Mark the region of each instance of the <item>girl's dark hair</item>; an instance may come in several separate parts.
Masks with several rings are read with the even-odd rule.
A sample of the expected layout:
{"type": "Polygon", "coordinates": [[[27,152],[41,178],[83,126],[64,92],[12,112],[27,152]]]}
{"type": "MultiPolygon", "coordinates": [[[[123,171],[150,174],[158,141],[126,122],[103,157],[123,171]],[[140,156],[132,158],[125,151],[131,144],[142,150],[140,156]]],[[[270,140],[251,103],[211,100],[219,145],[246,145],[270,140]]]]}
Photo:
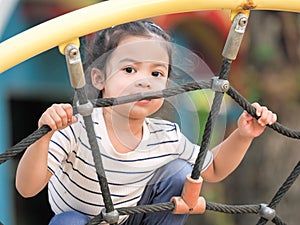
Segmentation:
{"type": "MultiPolygon", "coordinates": [[[[170,36],[163,30],[157,25],[152,22],[148,21],[135,21],[108,28],[95,33],[93,40],[87,40],[85,44],[84,67],[85,74],[87,86],[87,93],[89,98],[102,98],[102,92],[97,89],[92,85],[91,76],[91,68],[96,67],[105,72],[105,66],[109,51],[110,52],[117,47],[120,41],[127,36],[131,35],[136,36],[142,36],[149,37],[156,36],[160,37],[167,42],[170,42],[170,36]]],[[[171,52],[170,48],[167,49],[171,61],[171,52]]]]}

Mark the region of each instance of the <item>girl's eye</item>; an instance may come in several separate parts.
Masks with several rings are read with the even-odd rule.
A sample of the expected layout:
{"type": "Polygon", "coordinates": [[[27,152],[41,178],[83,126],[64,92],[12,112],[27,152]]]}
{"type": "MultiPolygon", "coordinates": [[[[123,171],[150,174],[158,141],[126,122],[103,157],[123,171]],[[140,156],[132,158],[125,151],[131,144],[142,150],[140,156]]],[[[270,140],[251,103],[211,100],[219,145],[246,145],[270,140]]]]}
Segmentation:
{"type": "Polygon", "coordinates": [[[124,71],[127,73],[131,73],[129,74],[136,72],[134,68],[130,67],[126,67],[125,69],[124,67],[124,71]]]}
{"type": "Polygon", "coordinates": [[[164,75],[160,72],[154,71],[156,72],[152,72],[152,76],[155,77],[160,77],[164,75]]]}

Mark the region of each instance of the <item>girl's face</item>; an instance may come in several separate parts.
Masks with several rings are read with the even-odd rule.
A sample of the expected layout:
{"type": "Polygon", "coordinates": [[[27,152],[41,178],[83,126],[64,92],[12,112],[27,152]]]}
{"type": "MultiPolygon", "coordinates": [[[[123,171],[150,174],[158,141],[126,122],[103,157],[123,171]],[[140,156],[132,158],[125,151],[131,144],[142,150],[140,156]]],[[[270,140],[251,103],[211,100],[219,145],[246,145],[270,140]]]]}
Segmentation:
{"type": "MultiPolygon", "coordinates": [[[[120,42],[118,46],[111,55],[106,66],[106,80],[103,89],[103,98],[113,98],[121,96],[145,92],[161,90],[166,88],[168,78],[169,64],[169,57],[166,44],[161,38],[155,37],[150,38],[141,36],[128,36],[120,42]]],[[[162,106],[164,99],[154,99],[152,100],[143,100],[113,107],[114,111],[130,118],[140,119],[150,115],[157,111],[162,106]]]]}

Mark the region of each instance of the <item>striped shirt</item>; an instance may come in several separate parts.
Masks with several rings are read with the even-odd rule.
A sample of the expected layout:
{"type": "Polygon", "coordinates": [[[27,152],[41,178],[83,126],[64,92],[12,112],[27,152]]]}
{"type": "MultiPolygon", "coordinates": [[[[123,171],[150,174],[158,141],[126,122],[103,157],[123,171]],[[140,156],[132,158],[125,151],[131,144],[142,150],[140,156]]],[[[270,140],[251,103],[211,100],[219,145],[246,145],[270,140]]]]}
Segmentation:
{"type": "MultiPolygon", "coordinates": [[[[112,145],[107,134],[104,120],[101,108],[95,108],[92,116],[95,132],[102,158],[103,165],[110,190],[112,200],[116,208],[123,207],[135,206],[140,199],[147,182],[151,179],[156,170],[171,161],[177,158],[183,159],[193,164],[199,152],[199,146],[193,144],[181,133],[177,124],[168,121],[149,118],[146,119],[143,125],[143,137],[138,147],[133,151],[126,153],[118,153],[112,145]]],[[[87,215],[93,217],[99,214],[104,206],[99,183],[96,172],[92,155],[92,151],[89,144],[83,119],[80,115],[78,122],[62,130],[55,132],[50,143],[48,159],[48,167],[53,175],[50,180],[48,186],[49,201],[52,209],[56,214],[67,211],[77,211],[87,215]]],[[[209,166],[213,158],[211,152],[208,152],[203,166],[203,170],[209,166]]]]}

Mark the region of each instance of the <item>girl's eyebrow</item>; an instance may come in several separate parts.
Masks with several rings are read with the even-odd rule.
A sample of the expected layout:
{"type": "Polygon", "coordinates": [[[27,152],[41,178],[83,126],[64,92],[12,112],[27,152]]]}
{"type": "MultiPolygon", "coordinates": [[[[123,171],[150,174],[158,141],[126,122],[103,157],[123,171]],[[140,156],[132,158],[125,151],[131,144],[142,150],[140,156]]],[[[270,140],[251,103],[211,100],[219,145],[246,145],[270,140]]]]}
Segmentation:
{"type": "Polygon", "coordinates": [[[124,58],[120,60],[119,63],[129,62],[134,63],[138,63],[138,61],[134,59],[130,58],[124,58]]]}
{"type": "MultiPolygon", "coordinates": [[[[136,63],[147,62],[147,60],[142,61],[133,59],[134,58],[125,58],[123,59],[122,59],[118,62],[121,63],[125,63],[129,62],[130,63],[136,63]]],[[[163,68],[168,69],[168,65],[167,63],[159,62],[154,62],[151,60],[149,60],[150,63],[151,61],[153,65],[159,67],[165,67],[163,68]]]]}

